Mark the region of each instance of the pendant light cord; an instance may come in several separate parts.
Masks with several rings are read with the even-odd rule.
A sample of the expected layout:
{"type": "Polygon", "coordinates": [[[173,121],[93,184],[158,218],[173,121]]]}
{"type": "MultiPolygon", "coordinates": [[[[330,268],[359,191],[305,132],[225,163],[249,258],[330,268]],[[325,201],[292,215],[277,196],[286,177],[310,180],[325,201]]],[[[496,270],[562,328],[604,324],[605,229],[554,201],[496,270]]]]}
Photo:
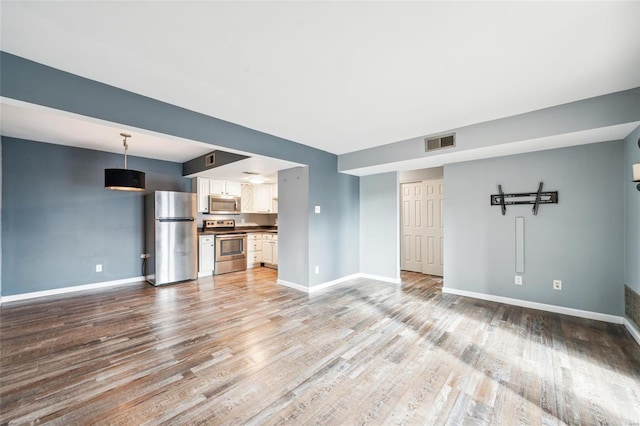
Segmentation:
{"type": "Polygon", "coordinates": [[[124,169],[127,169],[127,151],[128,149],[127,138],[131,136],[127,135],[121,134],[124,138],[123,141],[124,151],[124,169]]]}

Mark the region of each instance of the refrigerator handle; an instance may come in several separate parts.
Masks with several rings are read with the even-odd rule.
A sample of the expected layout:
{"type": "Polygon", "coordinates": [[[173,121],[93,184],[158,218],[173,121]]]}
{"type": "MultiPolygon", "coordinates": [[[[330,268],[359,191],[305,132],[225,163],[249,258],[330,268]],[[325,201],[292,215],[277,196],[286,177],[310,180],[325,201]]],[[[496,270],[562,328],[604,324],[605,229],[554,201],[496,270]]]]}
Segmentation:
{"type": "Polygon", "coordinates": [[[193,222],[195,219],[192,217],[185,217],[183,218],[158,218],[158,221],[161,222],[193,222]]]}

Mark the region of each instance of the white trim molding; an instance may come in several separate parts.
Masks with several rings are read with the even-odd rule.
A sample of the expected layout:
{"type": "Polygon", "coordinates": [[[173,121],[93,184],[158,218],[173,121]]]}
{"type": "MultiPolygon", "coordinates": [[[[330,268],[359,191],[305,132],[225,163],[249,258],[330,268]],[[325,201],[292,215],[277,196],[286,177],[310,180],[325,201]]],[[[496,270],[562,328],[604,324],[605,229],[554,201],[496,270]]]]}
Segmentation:
{"type": "Polygon", "coordinates": [[[74,286],[34,292],[3,296],[2,301],[3,303],[15,301],[24,300],[54,295],[101,288],[107,288],[145,281],[145,276],[139,276],[124,279],[74,286]]]}
{"type": "Polygon", "coordinates": [[[443,287],[442,292],[445,293],[463,296],[478,299],[502,303],[517,306],[545,311],[573,316],[618,324],[623,324],[624,320],[623,317],[607,314],[547,304],[511,298],[456,289],[447,287],[443,287]]]}
{"type": "Polygon", "coordinates": [[[316,285],[311,287],[307,287],[302,285],[289,282],[280,279],[276,280],[278,284],[285,286],[310,294],[323,289],[348,281],[360,278],[368,279],[397,284],[401,283],[401,278],[393,278],[374,275],[361,273],[356,273],[327,282],[316,285]]]}
{"type": "Polygon", "coordinates": [[[309,287],[309,293],[312,293],[329,287],[354,279],[359,278],[360,274],[356,273],[327,282],[322,283],[311,287],[309,287]]]}
{"type": "Polygon", "coordinates": [[[278,279],[277,280],[277,284],[285,286],[305,293],[309,293],[309,288],[305,286],[303,286],[299,284],[289,282],[284,280],[278,279]]]}
{"type": "Polygon", "coordinates": [[[640,344],[640,330],[637,329],[635,325],[632,321],[625,317],[624,320],[624,325],[625,327],[629,332],[638,344],[639,346],[640,344]]]}
{"type": "Polygon", "coordinates": [[[401,278],[394,278],[376,275],[363,273],[358,273],[360,274],[356,274],[358,279],[359,278],[363,278],[368,279],[396,284],[401,284],[401,278]]]}

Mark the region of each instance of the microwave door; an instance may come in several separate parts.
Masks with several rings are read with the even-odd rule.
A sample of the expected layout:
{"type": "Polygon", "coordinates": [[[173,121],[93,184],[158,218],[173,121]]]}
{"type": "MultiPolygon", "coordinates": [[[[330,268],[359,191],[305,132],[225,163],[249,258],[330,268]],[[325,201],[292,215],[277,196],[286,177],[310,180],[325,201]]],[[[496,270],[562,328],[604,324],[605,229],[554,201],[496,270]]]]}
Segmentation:
{"type": "Polygon", "coordinates": [[[240,214],[240,197],[230,197],[226,198],[213,196],[210,196],[209,201],[209,213],[228,214],[240,214]]]}

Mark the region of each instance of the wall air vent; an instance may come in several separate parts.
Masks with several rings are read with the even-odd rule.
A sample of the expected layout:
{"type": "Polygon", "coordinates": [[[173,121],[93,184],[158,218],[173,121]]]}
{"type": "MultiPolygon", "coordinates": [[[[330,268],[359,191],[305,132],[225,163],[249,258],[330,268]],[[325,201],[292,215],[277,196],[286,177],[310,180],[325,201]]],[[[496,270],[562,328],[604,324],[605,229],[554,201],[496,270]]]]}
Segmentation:
{"type": "Polygon", "coordinates": [[[425,150],[426,152],[439,149],[455,147],[455,133],[451,134],[443,135],[437,137],[431,138],[425,138],[425,150]]]}
{"type": "Polygon", "coordinates": [[[205,156],[205,165],[206,167],[211,166],[215,164],[215,153],[212,153],[205,156]]]}

